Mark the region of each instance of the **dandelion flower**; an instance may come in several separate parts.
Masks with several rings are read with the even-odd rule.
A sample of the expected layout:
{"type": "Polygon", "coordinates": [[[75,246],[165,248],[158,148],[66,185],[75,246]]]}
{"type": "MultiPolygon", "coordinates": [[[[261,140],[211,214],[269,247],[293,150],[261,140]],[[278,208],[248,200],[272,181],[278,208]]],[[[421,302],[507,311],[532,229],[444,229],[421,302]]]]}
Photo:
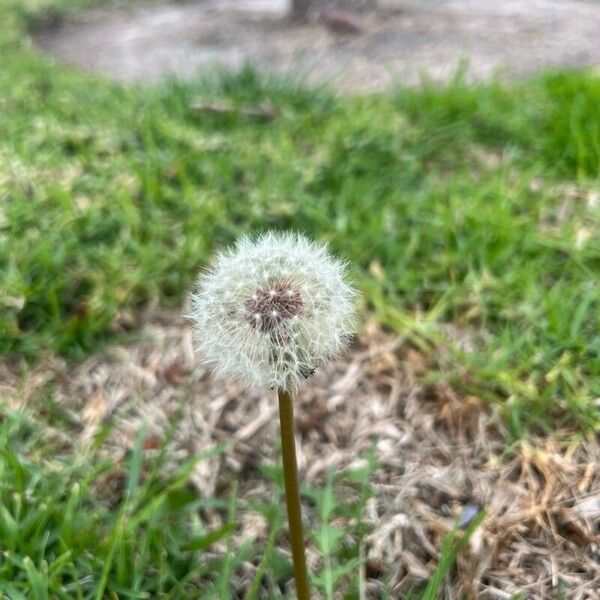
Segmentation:
{"type": "Polygon", "coordinates": [[[238,381],[249,386],[274,388],[278,391],[284,479],[292,555],[298,600],[310,600],[310,588],[306,561],[294,433],[294,423],[292,395],[314,370],[338,354],[352,332],[355,292],[346,280],[347,265],[333,258],[325,245],[315,243],[300,235],[289,233],[268,233],[255,238],[243,237],[232,247],[217,255],[213,263],[199,278],[197,292],[191,296],[193,328],[196,344],[205,361],[219,377],[238,381]]]}
{"type": "Polygon", "coordinates": [[[232,247],[218,254],[210,267],[200,275],[196,293],[192,295],[192,319],[196,346],[204,361],[220,378],[234,380],[253,388],[272,388],[295,392],[306,378],[317,368],[338,355],[352,332],[355,292],[348,283],[346,264],[333,258],[325,245],[313,242],[301,235],[293,233],[268,233],[255,238],[243,237],[232,247]]]}

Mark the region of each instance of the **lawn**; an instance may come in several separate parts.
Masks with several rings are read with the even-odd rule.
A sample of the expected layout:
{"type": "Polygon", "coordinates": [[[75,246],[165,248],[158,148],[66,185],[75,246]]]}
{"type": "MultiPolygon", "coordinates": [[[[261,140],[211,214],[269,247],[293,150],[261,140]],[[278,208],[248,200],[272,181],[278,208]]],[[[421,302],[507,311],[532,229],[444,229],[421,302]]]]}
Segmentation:
{"type": "MultiPolygon", "coordinates": [[[[112,343],[129,343],[149,310],[180,308],[196,273],[214,250],[242,233],[293,228],[329,242],[335,251],[349,260],[361,295],[361,315],[405,337],[429,362],[423,383],[449,386],[460,395],[479,398],[500,414],[515,440],[564,427],[590,434],[600,426],[600,76],[590,72],[556,72],[512,84],[492,83],[467,85],[459,75],[446,87],[399,88],[384,94],[344,97],[327,88],[310,88],[295,80],[265,79],[248,67],[239,73],[205,76],[192,83],[169,81],[152,87],[126,86],[58,66],[31,49],[26,32],[86,3],[69,1],[25,2],[0,0],[0,353],[7,368],[24,376],[40,362],[60,355],[72,365],[112,343]],[[230,101],[236,110],[212,115],[196,106],[216,99],[230,101]],[[247,116],[245,106],[273,106],[272,119],[247,116]]],[[[234,500],[197,498],[188,488],[189,464],[161,478],[162,452],[141,472],[141,436],[122,467],[122,489],[113,504],[97,488],[110,478],[113,466],[101,457],[102,434],[84,455],[69,461],[55,416],[28,407],[15,411],[0,407],[0,588],[10,598],[201,597],[184,583],[202,571],[225,599],[233,570],[253,553],[250,544],[207,562],[200,551],[229,538],[236,517],[234,500]],[[196,514],[204,503],[216,502],[227,517],[220,529],[206,532],[196,514]]],[[[343,579],[344,551],[357,559],[360,546],[339,544],[338,531],[327,524],[335,511],[355,514],[356,540],[362,535],[360,514],[369,496],[368,471],[347,474],[357,494],[348,506],[332,500],[333,486],[314,491],[318,538],[343,566],[325,565],[323,589],[331,584],[331,572],[343,579]]],[[[276,533],[282,527],[275,505],[259,507],[276,533]]],[[[272,567],[284,578],[288,564],[276,553],[272,567]]],[[[274,486],[281,476],[270,473],[274,486]]]]}

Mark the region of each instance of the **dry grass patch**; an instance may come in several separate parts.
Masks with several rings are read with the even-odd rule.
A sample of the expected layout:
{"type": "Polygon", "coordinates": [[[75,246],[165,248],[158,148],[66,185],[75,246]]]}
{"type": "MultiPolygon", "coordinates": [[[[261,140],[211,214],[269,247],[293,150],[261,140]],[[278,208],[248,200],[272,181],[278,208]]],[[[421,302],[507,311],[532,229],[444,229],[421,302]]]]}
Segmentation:
{"type": "MultiPolygon", "coordinates": [[[[438,561],[443,537],[458,523],[464,526],[482,507],[487,515],[445,583],[444,598],[508,598],[520,593],[527,598],[596,598],[600,587],[600,446],[596,437],[581,439],[564,430],[551,437],[512,441],[495,411],[475,397],[458,397],[451,388],[423,384],[428,360],[398,338],[368,323],[348,358],[314,377],[298,400],[299,460],[305,482],[321,485],[330,469],[337,471],[356,466],[375,444],[379,467],[373,479],[375,494],[368,504],[365,518],[372,527],[365,544],[365,590],[367,597],[380,597],[384,579],[389,578],[393,597],[401,597],[428,580],[438,561]]],[[[77,435],[69,442],[74,451],[89,444],[99,426],[108,420],[114,425],[103,449],[119,464],[131,448],[143,422],[147,425],[146,451],[158,448],[175,415],[179,414],[170,454],[173,464],[223,443],[232,444],[228,451],[200,461],[191,479],[201,496],[226,495],[231,480],[238,480],[241,498],[267,500],[273,491],[258,469],[258,464],[278,461],[276,406],[274,397],[248,394],[213,381],[194,357],[188,328],[176,314],[162,313],[149,319],[135,345],[111,347],[74,366],[57,359],[47,361],[23,378],[4,368],[2,393],[15,405],[26,403],[40,411],[40,393],[51,385],[56,400],[72,421],[77,435]]],[[[239,538],[256,537],[258,545],[265,542],[266,524],[259,516],[240,514],[239,538]]],[[[237,576],[243,588],[252,577],[257,565],[247,564],[237,576]]],[[[217,528],[223,515],[208,511],[206,518],[217,528]]],[[[320,556],[309,548],[309,560],[316,566],[320,556]]]]}

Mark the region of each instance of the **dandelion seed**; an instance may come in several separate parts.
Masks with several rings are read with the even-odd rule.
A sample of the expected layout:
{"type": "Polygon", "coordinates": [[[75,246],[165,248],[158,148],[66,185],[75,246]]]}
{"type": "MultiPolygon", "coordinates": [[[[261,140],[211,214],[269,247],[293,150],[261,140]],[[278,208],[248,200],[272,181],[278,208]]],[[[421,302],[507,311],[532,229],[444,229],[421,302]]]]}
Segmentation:
{"type": "Polygon", "coordinates": [[[338,355],[352,332],[355,293],[346,280],[347,265],[331,257],[326,246],[312,242],[300,235],[288,233],[268,233],[257,238],[243,237],[231,248],[217,255],[212,265],[199,278],[197,291],[192,296],[192,319],[196,346],[202,358],[219,377],[237,381],[250,387],[275,388],[295,392],[305,380],[305,375],[338,355]]]}

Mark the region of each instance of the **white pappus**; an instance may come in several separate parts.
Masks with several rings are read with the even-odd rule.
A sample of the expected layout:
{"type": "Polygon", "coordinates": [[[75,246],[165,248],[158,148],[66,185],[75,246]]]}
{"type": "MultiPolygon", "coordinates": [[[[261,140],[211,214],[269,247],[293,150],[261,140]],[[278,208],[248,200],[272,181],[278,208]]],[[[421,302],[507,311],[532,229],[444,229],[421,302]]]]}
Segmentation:
{"type": "Polygon", "coordinates": [[[270,232],[256,237],[244,236],[233,246],[217,254],[212,263],[198,278],[196,291],[191,295],[191,318],[196,348],[203,360],[219,378],[233,380],[252,388],[274,388],[294,393],[314,370],[339,354],[353,332],[356,292],[347,281],[347,264],[332,257],[326,245],[314,242],[299,234],[270,232]]]}

